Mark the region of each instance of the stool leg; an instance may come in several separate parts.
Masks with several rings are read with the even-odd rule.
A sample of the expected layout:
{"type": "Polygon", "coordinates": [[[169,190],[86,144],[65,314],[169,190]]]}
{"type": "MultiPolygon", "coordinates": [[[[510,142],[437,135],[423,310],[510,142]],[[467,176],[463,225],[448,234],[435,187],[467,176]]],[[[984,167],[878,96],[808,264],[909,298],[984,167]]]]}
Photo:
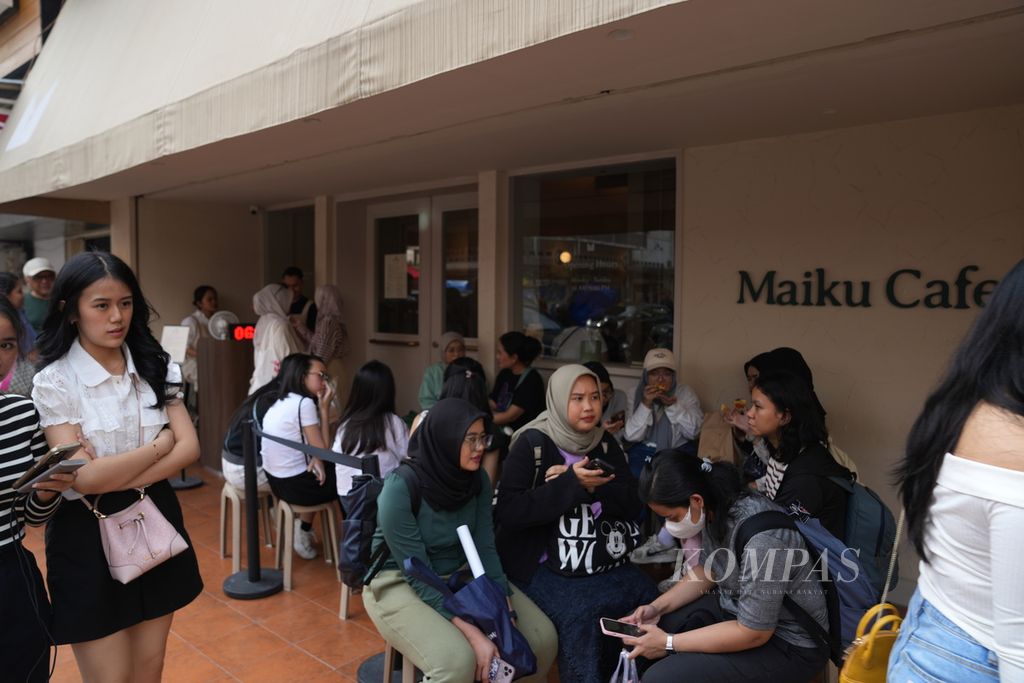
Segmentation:
{"type": "Polygon", "coordinates": [[[403,655],[402,674],[402,683],[415,683],[415,667],[408,658],[409,657],[403,655]]]}
{"type": "Polygon", "coordinates": [[[240,572],[241,552],[240,548],[241,526],[241,500],[236,498],[231,500],[232,530],[232,570],[234,574],[240,572]]]}
{"type": "Polygon", "coordinates": [[[349,611],[350,589],[348,585],[343,583],[341,590],[339,617],[342,620],[348,620],[349,611]]]}
{"type": "Polygon", "coordinates": [[[226,509],[227,497],[222,489],[220,501],[220,545],[219,547],[221,560],[225,557],[226,546],[227,542],[226,515],[226,509]]]}
{"type": "Polygon", "coordinates": [[[284,513],[282,505],[276,506],[275,523],[275,534],[277,542],[274,557],[275,557],[274,568],[279,569],[283,568],[283,558],[281,552],[282,540],[284,535],[283,528],[283,517],[284,513]]]}
{"type": "Polygon", "coordinates": [[[279,506],[283,509],[284,525],[284,538],[280,545],[279,553],[283,554],[283,582],[285,591],[291,591],[292,585],[293,540],[294,526],[294,513],[288,505],[280,501],[279,506]]]}
{"type": "Polygon", "coordinates": [[[385,645],[383,665],[383,683],[391,683],[392,679],[391,674],[394,668],[395,651],[392,645],[386,642],[385,645]]]}

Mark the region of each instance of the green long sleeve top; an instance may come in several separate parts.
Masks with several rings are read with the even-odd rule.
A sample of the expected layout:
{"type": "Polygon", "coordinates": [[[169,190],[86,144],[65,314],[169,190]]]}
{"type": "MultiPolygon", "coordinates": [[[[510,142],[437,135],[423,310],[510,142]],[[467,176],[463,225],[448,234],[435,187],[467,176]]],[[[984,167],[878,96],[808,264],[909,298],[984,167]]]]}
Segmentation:
{"type": "MultiPolygon", "coordinates": [[[[492,489],[487,474],[481,471],[483,482],[480,493],[459,509],[451,511],[433,509],[426,499],[421,499],[418,515],[413,516],[408,486],[401,477],[393,473],[386,478],[378,502],[378,523],[373,542],[374,551],[385,539],[392,553],[382,569],[401,569],[407,557],[417,557],[428,565],[435,573],[444,578],[463,567],[467,562],[456,529],[464,524],[469,527],[486,574],[510,595],[509,585],[496,550],[491,509],[492,489]]],[[[454,616],[443,607],[443,596],[435,589],[406,575],[405,579],[421,599],[449,620],[454,616]]]]}
{"type": "Polygon", "coordinates": [[[429,410],[439,399],[443,385],[446,366],[442,360],[427,367],[424,374],[419,391],[419,402],[421,410],[429,410]]]}

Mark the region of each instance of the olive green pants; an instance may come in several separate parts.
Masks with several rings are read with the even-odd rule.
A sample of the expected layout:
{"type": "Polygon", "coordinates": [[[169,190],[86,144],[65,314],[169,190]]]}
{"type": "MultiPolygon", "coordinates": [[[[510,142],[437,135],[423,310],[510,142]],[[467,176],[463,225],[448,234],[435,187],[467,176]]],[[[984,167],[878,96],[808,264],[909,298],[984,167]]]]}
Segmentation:
{"type": "MultiPolygon", "coordinates": [[[[431,683],[468,683],[473,681],[476,664],[474,652],[463,634],[443,616],[421,600],[396,569],[381,572],[363,592],[363,604],[368,614],[382,636],[424,673],[424,681],[431,683]]],[[[557,636],[553,624],[528,597],[513,587],[511,603],[518,616],[517,627],[526,638],[537,659],[537,673],[520,681],[546,681],[548,672],[557,654],[557,636]]]]}

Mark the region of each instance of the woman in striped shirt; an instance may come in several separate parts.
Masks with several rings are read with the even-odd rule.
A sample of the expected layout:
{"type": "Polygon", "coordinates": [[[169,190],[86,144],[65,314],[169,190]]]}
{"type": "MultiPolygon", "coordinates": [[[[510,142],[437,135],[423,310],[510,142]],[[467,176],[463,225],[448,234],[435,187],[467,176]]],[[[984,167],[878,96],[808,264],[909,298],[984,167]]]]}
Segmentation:
{"type": "MultiPolygon", "coordinates": [[[[38,682],[47,681],[50,670],[49,658],[51,610],[41,575],[33,555],[22,546],[25,523],[38,527],[46,522],[60,504],[59,492],[71,487],[75,474],[57,474],[51,479],[34,485],[34,491],[28,495],[15,493],[12,486],[48,449],[34,404],[27,397],[11,394],[0,394],[0,619],[6,634],[0,640],[0,658],[4,680],[38,682]]],[[[8,373],[19,355],[18,341],[22,335],[20,315],[8,300],[0,296],[0,377],[8,373]]]]}
{"type": "Polygon", "coordinates": [[[828,449],[828,435],[822,410],[813,391],[802,378],[785,371],[758,375],[751,392],[751,405],[747,412],[751,434],[765,440],[770,455],[765,476],[758,481],[758,489],[783,508],[799,510],[819,519],[824,527],[838,538],[844,539],[847,493],[829,477],[851,478],[851,473],[835,461],[828,449]]]}

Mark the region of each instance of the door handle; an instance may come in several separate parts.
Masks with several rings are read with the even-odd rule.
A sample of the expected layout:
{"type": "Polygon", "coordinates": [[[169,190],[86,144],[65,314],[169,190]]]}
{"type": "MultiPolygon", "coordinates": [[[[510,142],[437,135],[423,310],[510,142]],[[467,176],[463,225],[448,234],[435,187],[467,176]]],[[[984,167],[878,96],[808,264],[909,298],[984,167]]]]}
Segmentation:
{"type": "Polygon", "coordinates": [[[368,340],[372,344],[407,347],[417,347],[421,344],[419,341],[411,340],[405,341],[401,340],[379,339],[372,338],[368,340]]]}

